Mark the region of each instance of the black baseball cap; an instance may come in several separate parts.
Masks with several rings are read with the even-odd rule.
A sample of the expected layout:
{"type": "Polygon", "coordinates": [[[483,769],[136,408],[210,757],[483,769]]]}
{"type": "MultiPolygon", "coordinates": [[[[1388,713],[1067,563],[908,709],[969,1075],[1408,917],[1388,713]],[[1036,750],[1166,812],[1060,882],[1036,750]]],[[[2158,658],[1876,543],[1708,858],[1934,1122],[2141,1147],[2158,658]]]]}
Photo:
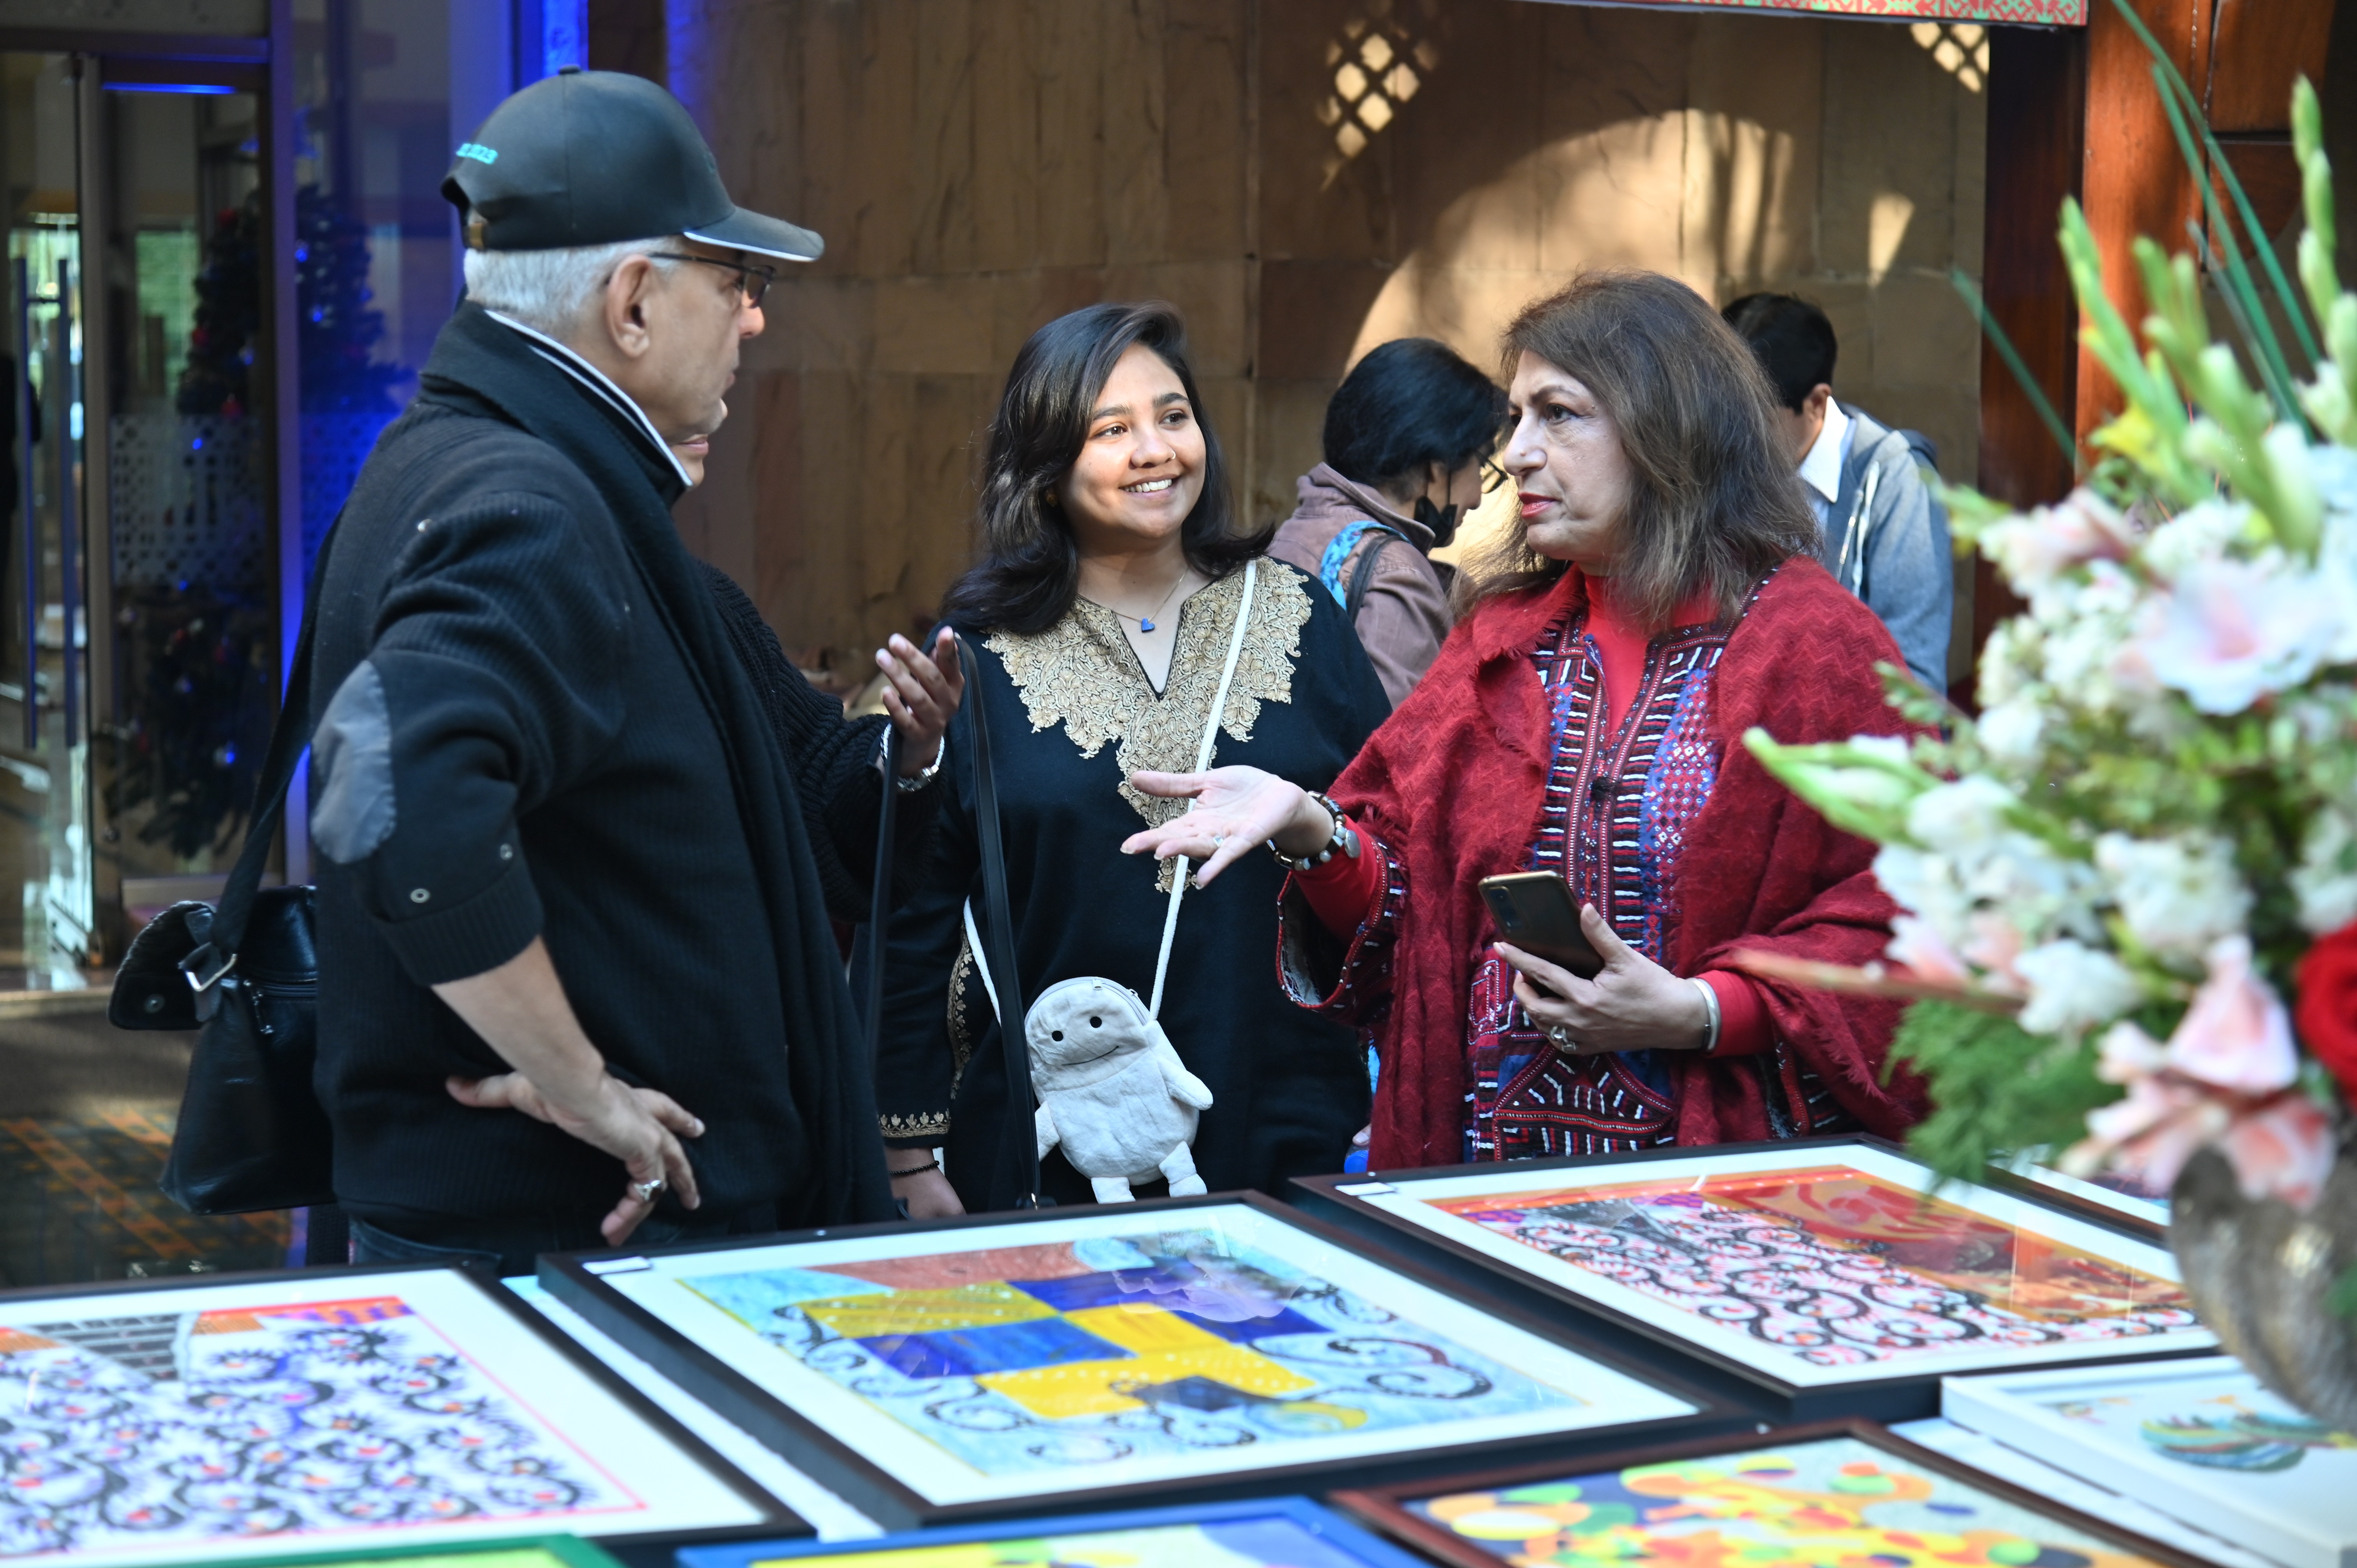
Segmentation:
{"type": "Polygon", "coordinates": [[[462,211],[467,245],[484,250],[533,250],[579,247],[683,234],[693,241],[795,262],[813,262],[823,252],[822,237],[798,225],[737,207],[721,182],[714,156],[683,104],[661,85],[632,74],[566,69],[508,97],[457,151],[441,193],[462,211]]]}

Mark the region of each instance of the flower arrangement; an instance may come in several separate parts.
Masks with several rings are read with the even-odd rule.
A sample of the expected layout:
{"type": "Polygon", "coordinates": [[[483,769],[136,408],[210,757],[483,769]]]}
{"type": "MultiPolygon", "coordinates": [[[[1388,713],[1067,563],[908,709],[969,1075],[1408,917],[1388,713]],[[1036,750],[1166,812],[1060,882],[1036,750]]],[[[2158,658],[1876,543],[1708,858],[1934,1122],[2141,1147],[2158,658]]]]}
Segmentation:
{"type": "MultiPolygon", "coordinates": [[[[2357,297],[2339,287],[2330,176],[2315,92],[2302,81],[2292,112],[2307,219],[2290,287],[2238,189],[2232,189],[2298,355],[2268,316],[2206,174],[2216,291],[2208,300],[2194,259],[2139,239],[2134,252],[2151,309],[2138,338],[2105,296],[2092,233],[2075,203],[2065,204],[2061,236],[2091,349],[2125,392],[2126,410],[2093,435],[2080,488],[2061,502],[2019,516],[1969,492],[1948,491],[1958,536],[1992,561],[2029,607],[1994,630],[1978,666],[1979,718],[1964,721],[1888,669],[1894,707],[1945,736],[1783,746],[1756,730],[1746,742],[1768,768],[1835,822],[1880,843],[1876,875],[1900,907],[1889,969],[1858,981],[1914,995],[1894,1053],[1927,1076],[1936,1110],[1913,1135],[1917,1150],[1951,1175],[1970,1176],[2000,1152],[2061,1145],[2066,1171],[2115,1174],[2164,1190],[2198,1148],[2223,1152],[2245,1197],[2313,1205],[2331,1167],[2346,1105],[2357,1104],[2357,297]],[[2212,298],[2235,326],[2242,351],[2212,337],[2212,298]]],[[[2193,167],[2199,111],[2174,71],[2154,72],[2193,167]]]]}

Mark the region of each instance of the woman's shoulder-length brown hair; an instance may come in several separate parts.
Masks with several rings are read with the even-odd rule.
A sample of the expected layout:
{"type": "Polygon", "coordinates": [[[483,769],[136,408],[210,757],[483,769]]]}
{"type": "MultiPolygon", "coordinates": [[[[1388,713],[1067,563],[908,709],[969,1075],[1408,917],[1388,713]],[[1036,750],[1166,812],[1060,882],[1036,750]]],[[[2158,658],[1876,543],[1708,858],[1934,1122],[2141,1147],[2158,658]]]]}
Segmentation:
{"type": "MultiPolygon", "coordinates": [[[[1770,421],[1773,394],[1749,348],[1693,288],[1662,274],[1631,269],[1585,273],[1566,288],[1524,307],[1503,335],[1508,379],[1524,352],[1578,380],[1603,406],[1618,431],[1631,475],[1626,553],[1614,575],[1616,598],[1656,630],[1668,624],[1681,602],[1706,593],[1722,619],[1732,619],[1758,582],[1789,557],[1815,550],[1820,533],[1788,452],[1770,421]]],[[[1519,525],[1470,566],[1474,600],[1554,583],[1569,565],[1532,552],[1519,525]]]]}

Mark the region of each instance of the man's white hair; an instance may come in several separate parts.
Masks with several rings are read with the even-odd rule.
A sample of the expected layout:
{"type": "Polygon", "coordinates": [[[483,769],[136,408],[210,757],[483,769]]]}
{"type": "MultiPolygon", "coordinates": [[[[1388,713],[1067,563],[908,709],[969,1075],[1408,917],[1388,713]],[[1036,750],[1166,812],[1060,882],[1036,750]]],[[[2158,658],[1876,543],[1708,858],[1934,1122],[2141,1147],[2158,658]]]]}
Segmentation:
{"type": "Polygon", "coordinates": [[[630,255],[681,251],[687,242],[682,235],[588,246],[539,250],[467,250],[464,258],[464,276],[468,298],[565,342],[569,340],[616,268],[630,255]]]}

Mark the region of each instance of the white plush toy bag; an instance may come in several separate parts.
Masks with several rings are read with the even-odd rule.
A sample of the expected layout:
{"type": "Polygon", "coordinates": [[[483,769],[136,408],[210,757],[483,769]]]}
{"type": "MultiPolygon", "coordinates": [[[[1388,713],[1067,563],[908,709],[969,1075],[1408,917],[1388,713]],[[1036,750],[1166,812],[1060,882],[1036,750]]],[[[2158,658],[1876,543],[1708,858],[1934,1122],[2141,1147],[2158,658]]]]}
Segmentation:
{"type": "MultiPolygon", "coordinates": [[[[1145,1003],[1127,986],[1098,977],[1074,978],[1049,987],[1028,1010],[1023,1031],[1031,1063],[1039,1154],[1060,1145],[1073,1169],[1089,1178],[1099,1202],[1130,1201],[1132,1181],[1166,1177],[1172,1196],[1200,1194],[1207,1188],[1195,1168],[1190,1147],[1200,1112],[1213,1102],[1211,1091],[1182,1062],[1157,1021],[1180,908],[1190,875],[1184,856],[1176,863],[1150,999],[1145,1003]]],[[[1246,564],[1243,591],[1221,679],[1192,769],[1200,774],[1210,767],[1254,599],[1257,563],[1246,564]]],[[[999,1003],[969,899],[963,913],[967,942],[995,1014],[999,1003]]]]}

